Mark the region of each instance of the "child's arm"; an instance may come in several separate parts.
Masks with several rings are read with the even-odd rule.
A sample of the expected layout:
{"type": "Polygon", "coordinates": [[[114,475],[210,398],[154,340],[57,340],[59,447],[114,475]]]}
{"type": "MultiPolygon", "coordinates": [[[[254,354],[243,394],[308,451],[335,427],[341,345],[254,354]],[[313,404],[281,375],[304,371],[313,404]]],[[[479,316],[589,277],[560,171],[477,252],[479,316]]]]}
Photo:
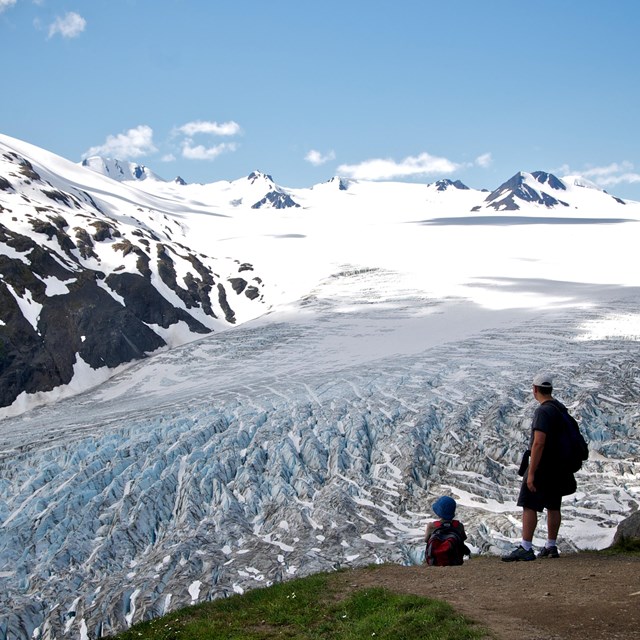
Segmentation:
{"type": "Polygon", "coordinates": [[[425,542],[428,542],[429,538],[435,529],[436,529],[435,522],[429,522],[426,528],[425,535],[425,542]]]}

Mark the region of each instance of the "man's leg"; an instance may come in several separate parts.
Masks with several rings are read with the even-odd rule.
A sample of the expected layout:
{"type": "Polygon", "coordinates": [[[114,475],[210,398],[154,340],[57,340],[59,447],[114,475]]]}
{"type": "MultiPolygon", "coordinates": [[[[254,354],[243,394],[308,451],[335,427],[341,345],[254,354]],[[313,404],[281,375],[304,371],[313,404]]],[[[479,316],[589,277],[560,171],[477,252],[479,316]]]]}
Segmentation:
{"type": "Polygon", "coordinates": [[[548,539],[552,541],[557,540],[559,530],[561,522],[561,510],[553,510],[547,509],[547,523],[548,539]]]}
{"type": "MultiPolygon", "coordinates": [[[[522,540],[531,544],[537,526],[538,518],[537,512],[533,509],[526,507],[523,508],[522,525],[522,540]]],[[[558,522],[558,529],[559,527],[559,520],[558,522]]]]}
{"type": "Polygon", "coordinates": [[[535,560],[535,554],[532,547],[532,540],[537,525],[538,515],[535,510],[527,507],[523,507],[522,522],[522,540],[520,546],[509,554],[501,557],[504,562],[519,561],[526,561],[535,560]]]}
{"type": "Polygon", "coordinates": [[[522,517],[522,537],[521,544],[509,554],[502,557],[502,560],[506,562],[535,560],[535,554],[532,547],[533,536],[538,522],[538,513],[536,509],[540,500],[537,499],[537,494],[530,492],[527,486],[526,477],[523,480],[518,498],[517,505],[523,508],[522,517]]]}
{"type": "Polygon", "coordinates": [[[561,514],[560,509],[547,509],[547,527],[548,537],[543,550],[537,556],[541,558],[558,558],[559,556],[557,545],[557,537],[561,522],[561,514]]]}

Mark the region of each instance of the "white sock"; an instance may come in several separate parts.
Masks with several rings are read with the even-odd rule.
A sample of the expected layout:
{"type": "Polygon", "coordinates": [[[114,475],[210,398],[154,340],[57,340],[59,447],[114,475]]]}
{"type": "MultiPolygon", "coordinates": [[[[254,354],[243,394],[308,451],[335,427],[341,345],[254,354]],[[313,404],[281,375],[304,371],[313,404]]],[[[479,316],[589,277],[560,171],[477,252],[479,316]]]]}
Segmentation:
{"type": "Polygon", "coordinates": [[[527,551],[531,550],[533,546],[531,541],[527,541],[523,539],[521,542],[521,546],[527,551]]]}
{"type": "Polygon", "coordinates": [[[556,542],[558,541],[554,540],[548,539],[544,546],[547,548],[555,547],[557,546],[556,542]]]}

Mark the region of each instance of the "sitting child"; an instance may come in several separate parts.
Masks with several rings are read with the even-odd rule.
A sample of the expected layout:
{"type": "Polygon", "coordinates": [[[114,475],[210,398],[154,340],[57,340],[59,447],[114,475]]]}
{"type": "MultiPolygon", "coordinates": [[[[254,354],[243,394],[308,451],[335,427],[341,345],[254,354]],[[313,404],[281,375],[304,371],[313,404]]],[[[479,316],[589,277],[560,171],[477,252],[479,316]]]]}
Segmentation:
{"type": "Polygon", "coordinates": [[[439,519],[428,524],[425,533],[426,548],[425,553],[425,563],[434,566],[463,565],[463,555],[470,555],[470,551],[464,542],[467,536],[462,523],[454,519],[457,505],[455,500],[448,496],[442,496],[432,505],[432,509],[439,519]]]}

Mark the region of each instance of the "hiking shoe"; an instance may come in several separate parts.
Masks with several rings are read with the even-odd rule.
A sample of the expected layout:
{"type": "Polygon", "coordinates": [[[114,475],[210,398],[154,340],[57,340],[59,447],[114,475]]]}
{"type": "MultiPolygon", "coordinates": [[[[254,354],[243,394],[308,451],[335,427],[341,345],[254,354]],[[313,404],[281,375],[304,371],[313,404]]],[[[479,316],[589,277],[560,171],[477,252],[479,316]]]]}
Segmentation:
{"type": "Polygon", "coordinates": [[[533,549],[525,550],[522,546],[518,546],[516,549],[506,556],[502,556],[501,560],[507,562],[520,561],[530,561],[535,560],[536,557],[533,549]]]}
{"type": "Polygon", "coordinates": [[[544,547],[538,554],[537,558],[559,558],[559,554],[558,550],[556,546],[549,547],[544,547]]]}

